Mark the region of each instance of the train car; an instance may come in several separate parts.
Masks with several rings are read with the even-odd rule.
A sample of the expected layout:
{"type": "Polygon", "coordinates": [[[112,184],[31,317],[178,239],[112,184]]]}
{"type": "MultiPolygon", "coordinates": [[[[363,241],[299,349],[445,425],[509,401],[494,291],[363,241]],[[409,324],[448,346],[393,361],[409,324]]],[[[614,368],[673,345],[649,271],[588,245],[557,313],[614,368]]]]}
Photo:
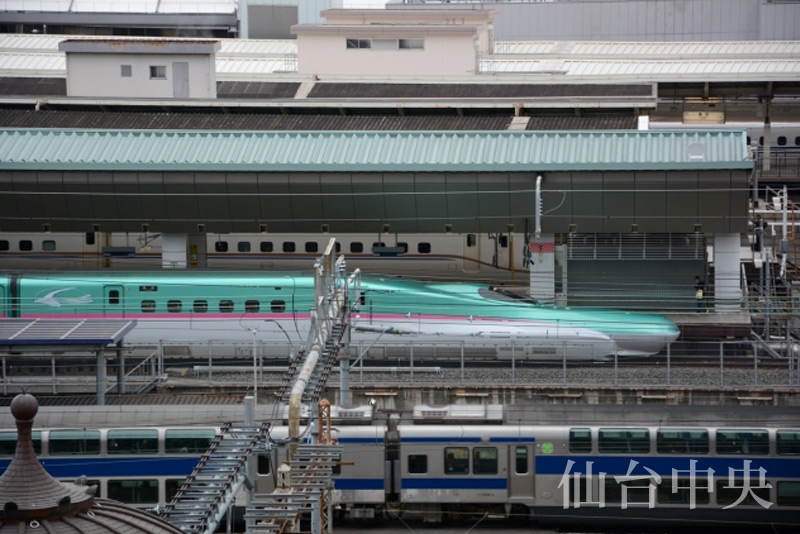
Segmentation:
{"type": "Polygon", "coordinates": [[[794,533],[800,526],[800,428],[769,428],[757,425],[745,428],[687,425],[676,427],[613,425],[604,426],[590,425],[421,426],[403,425],[398,428],[400,454],[401,502],[433,519],[488,514],[531,517],[539,523],[563,528],[599,529],[614,528],[732,528],[794,533]]]}
{"type": "MultiPolygon", "coordinates": [[[[128,344],[185,343],[187,350],[202,343],[205,356],[210,342],[250,342],[273,347],[302,345],[308,332],[313,299],[313,277],[299,273],[272,273],[265,275],[243,273],[169,272],[147,273],[138,272],[54,273],[10,275],[5,299],[7,316],[31,319],[107,318],[137,320],[137,327],[125,337],[128,344]]],[[[601,360],[616,356],[645,356],[657,353],[680,335],[673,321],[659,315],[602,309],[572,309],[541,305],[528,299],[512,298],[485,285],[462,283],[431,283],[391,277],[362,277],[358,295],[350,295],[355,310],[351,319],[352,343],[371,345],[378,342],[406,347],[411,344],[461,347],[502,355],[513,342],[517,358],[538,359],[601,360]]]]}
{"type": "MultiPolygon", "coordinates": [[[[444,233],[440,234],[337,234],[337,252],[346,253],[350,267],[383,274],[422,275],[437,278],[488,279],[499,281],[526,280],[530,256],[526,236],[521,233],[444,233]]],[[[89,269],[106,268],[124,270],[162,268],[162,235],[157,233],[58,233],[7,233],[0,233],[0,269],[89,269]]],[[[202,247],[190,246],[188,266],[224,270],[297,270],[307,268],[325,247],[332,234],[259,234],[234,233],[202,235],[202,247]],[[199,255],[205,255],[205,261],[197,261],[199,255]],[[198,248],[205,250],[204,254],[198,254],[198,248]]]]}
{"type": "MultiPolygon", "coordinates": [[[[340,516],[356,518],[378,518],[385,514],[417,513],[429,521],[468,519],[489,515],[560,528],[578,528],[584,530],[709,528],[796,533],[800,527],[800,428],[791,416],[770,418],[771,411],[750,411],[748,418],[732,418],[723,409],[686,407],[683,418],[665,418],[664,424],[625,423],[632,411],[623,405],[616,410],[582,407],[582,420],[551,424],[512,423],[466,424],[456,421],[387,425],[368,420],[349,425],[338,425],[334,434],[342,448],[340,464],[334,474],[334,500],[340,516]],[[711,421],[694,417],[699,412],[711,421]]],[[[242,407],[164,406],[107,406],[82,409],[43,408],[35,419],[33,442],[44,467],[57,478],[71,480],[83,475],[98,486],[101,495],[148,508],[164,505],[189,472],[220,425],[209,425],[210,419],[233,416],[242,407]]],[[[287,458],[285,449],[277,447],[259,452],[257,490],[266,493],[273,489],[275,468],[287,458]]],[[[7,467],[17,435],[5,416],[0,424],[0,470],[7,467]]],[[[275,426],[269,440],[276,444],[285,443],[287,428],[275,426]]],[[[264,406],[257,406],[257,418],[271,411],[264,406]]]]}
{"type": "Polygon", "coordinates": [[[658,130],[662,129],[679,130],[744,130],[747,134],[747,145],[763,148],[768,140],[771,149],[775,150],[790,149],[796,150],[800,149],[800,123],[793,121],[773,121],[770,125],[770,132],[769,137],[765,139],[764,125],[763,120],[753,121],[731,121],[719,124],[707,123],[685,123],[679,120],[663,119],[650,119],[648,128],[658,130]]]}

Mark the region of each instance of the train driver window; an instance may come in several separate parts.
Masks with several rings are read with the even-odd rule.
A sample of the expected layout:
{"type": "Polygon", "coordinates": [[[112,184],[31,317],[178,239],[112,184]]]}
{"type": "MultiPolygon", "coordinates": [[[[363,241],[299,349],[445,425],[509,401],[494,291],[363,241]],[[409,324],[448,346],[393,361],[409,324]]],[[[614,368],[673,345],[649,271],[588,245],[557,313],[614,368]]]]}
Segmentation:
{"type": "Polygon", "coordinates": [[[469,473],[469,449],[465,447],[446,447],[445,450],[444,470],[445,474],[454,475],[463,475],[469,473]]]}
{"type": "Polygon", "coordinates": [[[428,465],[427,455],[419,454],[409,454],[407,460],[407,468],[409,474],[424,474],[428,472],[428,465]]]}
{"type": "Polygon", "coordinates": [[[575,453],[590,453],[592,450],[592,445],[591,430],[588,428],[571,428],[569,436],[569,451],[575,453]]]}
{"type": "Polygon", "coordinates": [[[473,450],[473,474],[480,475],[484,475],[497,474],[498,470],[498,455],[497,448],[493,447],[475,447],[473,450]]]}
{"type": "Polygon", "coordinates": [[[717,449],[717,454],[763,454],[765,455],[769,453],[769,438],[767,430],[718,430],[716,433],[717,449]]]}
{"type": "Polygon", "coordinates": [[[776,453],[779,455],[789,455],[796,456],[800,455],[800,430],[778,430],[776,436],[776,453]]]}

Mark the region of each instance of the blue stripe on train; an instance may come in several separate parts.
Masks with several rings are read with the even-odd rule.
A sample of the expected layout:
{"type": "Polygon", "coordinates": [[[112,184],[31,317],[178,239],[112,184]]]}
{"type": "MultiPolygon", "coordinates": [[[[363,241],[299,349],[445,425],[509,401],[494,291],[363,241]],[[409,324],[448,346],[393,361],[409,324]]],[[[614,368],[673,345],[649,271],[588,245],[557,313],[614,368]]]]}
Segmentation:
{"type": "MultiPolygon", "coordinates": [[[[83,475],[90,477],[132,477],[165,476],[184,477],[190,475],[200,457],[114,457],[79,458],[45,458],[39,460],[50,475],[56,478],[76,478],[83,475]]],[[[5,471],[11,460],[0,460],[0,470],[5,471]]]]}
{"type": "Polygon", "coordinates": [[[592,462],[591,470],[594,475],[605,473],[609,475],[627,475],[631,460],[638,462],[630,475],[648,475],[647,468],[662,476],[671,476],[673,469],[679,470],[678,476],[689,477],[690,460],[696,460],[695,469],[699,476],[705,475],[709,469],[713,469],[716,477],[729,477],[729,469],[734,469],[734,477],[742,477],[742,471],[745,467],[745,460],[750,460],[750,478],[758,478],[758,468],[765,468],[765,477],[800,478],[800,458],[760,458],[743,455],[739,457],[705,457],[701,455],[669,456],[555,456],[540,455],[536,457],[536,475],[563,475],[567,469],[567,462],[571,460],[576,463],[571,466],[571,473],[587,473],[587,462],[592,462]]]}

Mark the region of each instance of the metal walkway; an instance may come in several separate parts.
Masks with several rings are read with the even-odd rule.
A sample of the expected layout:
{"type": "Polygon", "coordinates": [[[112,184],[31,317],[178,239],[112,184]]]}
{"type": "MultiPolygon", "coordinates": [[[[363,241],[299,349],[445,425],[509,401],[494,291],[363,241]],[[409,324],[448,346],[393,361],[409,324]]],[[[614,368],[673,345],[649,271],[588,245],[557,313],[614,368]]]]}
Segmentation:
{"type": "Polygon", "coordinates": [[[162,513],[162,517],[185,532],[192,534],[210,534],[214,532],[235,499],[237,494],[243,485],[252,483],[246,478],[246,462],[258,443],[267,437],[270,427],[269,423],[258,425],[250,425],[226,423],[211,444],[182,486],[162,513]]]}

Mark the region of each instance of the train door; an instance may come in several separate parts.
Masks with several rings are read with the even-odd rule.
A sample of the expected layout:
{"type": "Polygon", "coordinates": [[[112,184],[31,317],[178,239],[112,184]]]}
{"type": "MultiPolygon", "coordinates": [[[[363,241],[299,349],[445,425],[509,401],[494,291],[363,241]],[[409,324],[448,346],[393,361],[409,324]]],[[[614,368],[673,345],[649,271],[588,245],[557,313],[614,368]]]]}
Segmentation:
{"type": "Polygon", "coordinates": [[[535,487],[535,464],[534,449],[533,445],[527,444],[510,444],[508,454],[509,464],[508,468],[509,480],[508,486],[509,490],[509,500],[514,501],[525,501],[534,499],[535,487]]]}
{"type": "Polygon", "coordinates": [[[9,316],[10,308],[10,300],[9,287],[7,283],[7,279],[3,280],[0,280],[0,317],[5,317],[9,316]]]}
{"type": "Polygon", "coordinates": [[[104,287],[104,301],[103,306],[105,316],[124,316],[124,291],[122,286],[118,285],[108,285],[104,287]]]}
{"type": "Polygon", "coordinates": [[[469,233],[464,235],[464,240],[463,257],[464,257],[462,270],[465,272],[476,272],[480,270],[480,262],[481,246],[479,234],[469,233]]]}

